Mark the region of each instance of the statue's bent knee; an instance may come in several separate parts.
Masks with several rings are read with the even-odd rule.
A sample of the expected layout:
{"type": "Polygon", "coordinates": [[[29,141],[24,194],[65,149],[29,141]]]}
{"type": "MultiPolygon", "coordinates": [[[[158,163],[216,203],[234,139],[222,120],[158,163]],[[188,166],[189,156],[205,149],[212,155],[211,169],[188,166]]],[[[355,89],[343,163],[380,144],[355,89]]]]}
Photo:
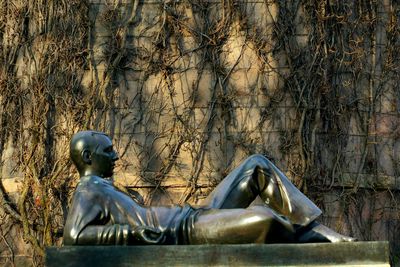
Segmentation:
{"type": "Polygon", "coordinates": [[[272,164],[267,158],[262,155],[258,154],[256,154],[248,157],[244,162],[244,168],[254,168],[258,167],[264,169],[269,169],[271,164],[272,164]]]}

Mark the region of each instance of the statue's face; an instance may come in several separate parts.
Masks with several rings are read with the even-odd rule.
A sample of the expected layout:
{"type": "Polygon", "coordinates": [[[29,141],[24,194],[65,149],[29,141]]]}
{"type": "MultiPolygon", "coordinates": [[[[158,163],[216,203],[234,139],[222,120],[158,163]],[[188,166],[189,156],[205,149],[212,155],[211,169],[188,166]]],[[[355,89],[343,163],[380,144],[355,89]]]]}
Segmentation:
{"type": "Polygon", "coordinates": [[[111,177],[113,174],[113,170],[115,166],[115,161],[118,160],[118,156],[113,147],[112,142],[108,136],[104,135],[96,135],[97,146],[92,150],[91,157],[91,169],[92,173],[97,175],[101,177],[111,177]]]}

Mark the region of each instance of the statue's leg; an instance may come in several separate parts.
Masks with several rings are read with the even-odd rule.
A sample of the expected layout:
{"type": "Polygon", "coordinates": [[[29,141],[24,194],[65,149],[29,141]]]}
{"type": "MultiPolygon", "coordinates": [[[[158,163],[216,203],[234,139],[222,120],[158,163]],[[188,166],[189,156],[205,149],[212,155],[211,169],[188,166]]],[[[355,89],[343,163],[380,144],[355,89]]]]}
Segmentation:
{"type": "Polygon", "coordinates": [[[292,224],[286,219],[278,215],[266,206],[253,206],[246,209],[214,209],[204,210],[198,215],[191,224],[191,228],[188,234],[188,244],[228,244],[251,243],[259,243],[294,242],[295,234],[292,224]]]}
{"type": "Polygon", "coordinates": [[[280,214],[284,215],[294,224],[304,226],[308,224],[321,214],[321,210],[310,200],[290,182],[288,178],[272,163],[266,158],[261,155],[253,155],[247,159],[227,176],[213,191],[205,201],[205,207],[221,209],[244,208],[248,207],[253,200],[259,195],[267,205],[280,214]]]}

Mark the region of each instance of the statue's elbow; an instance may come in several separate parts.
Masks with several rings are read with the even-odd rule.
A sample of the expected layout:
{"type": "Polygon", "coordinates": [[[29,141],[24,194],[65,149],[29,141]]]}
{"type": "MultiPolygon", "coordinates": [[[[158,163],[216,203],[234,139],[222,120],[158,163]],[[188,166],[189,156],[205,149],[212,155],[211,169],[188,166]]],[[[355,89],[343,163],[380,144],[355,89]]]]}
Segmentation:
{"type": "Polygon", "coordinates": [[[77,234],[75,234],[75,229],[71,228],[73,229],[66,229],[64,230],[63,239],[63,244],[67,246],[70,245],[76,245],[77,238],[77,234]]]}

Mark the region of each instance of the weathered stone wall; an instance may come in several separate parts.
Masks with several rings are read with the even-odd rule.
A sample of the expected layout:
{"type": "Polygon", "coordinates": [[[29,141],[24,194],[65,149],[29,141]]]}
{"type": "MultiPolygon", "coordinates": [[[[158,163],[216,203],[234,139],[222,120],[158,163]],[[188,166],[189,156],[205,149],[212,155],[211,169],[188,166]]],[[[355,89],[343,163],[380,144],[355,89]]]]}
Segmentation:
{"type": "MultiPolygon", "coordinates": [[[[87,34],[81,55],[86,59],[79,77],[82,86],[78,93],[84,100],[79,107],[84,115],[67,115],[56,110],[51,130],[55,151],[67,158],[68,140],[75,130],[89,128],[105,131],[112,136],[120,156],[115,176],[116,183],[139,191],[147,204],[199,203],[223,177],[249,155],[255,153],[265,154],[291,178],[293,182],[325,211],[321,221],[342,233],[355,236],[362,240],[394,240],[399,233],[400,145],[400,102],[398,58],[400,5],[387,1],[355,1],[351,3],[311,1],[161,1],[155,0],[133,1],[116,1],[92,0],[87,3],[87,34]]],[[[7,135],[2,144],[2,184],[8,196],[17,198],[24,186],[27,176],[17,156],[21,149],[16,140],[7,135]]],[[[32,86],[29,82],[33,72],[21,51],[15,63],[15,79],[21,80],[21,88],[32,86]]],[[[62,172],[65,190],[62,200],[71,194],[76,178],[72,169],[66,167],[62,172]]],[[[11,252],[25,250],[10,245],[2,254],[8,261],[11,252]]],[[[15,235],[3,233],[2,247],[6,248],[6,242],[15,235]]],[[[39,49],[34,50],[32,58],[40,61],[42,55],[39,49]]],[[[2,34],[3,44],[12,37],[2,34]]],[[[76,104],[64,108],[78,109],[76,104]]]]}

